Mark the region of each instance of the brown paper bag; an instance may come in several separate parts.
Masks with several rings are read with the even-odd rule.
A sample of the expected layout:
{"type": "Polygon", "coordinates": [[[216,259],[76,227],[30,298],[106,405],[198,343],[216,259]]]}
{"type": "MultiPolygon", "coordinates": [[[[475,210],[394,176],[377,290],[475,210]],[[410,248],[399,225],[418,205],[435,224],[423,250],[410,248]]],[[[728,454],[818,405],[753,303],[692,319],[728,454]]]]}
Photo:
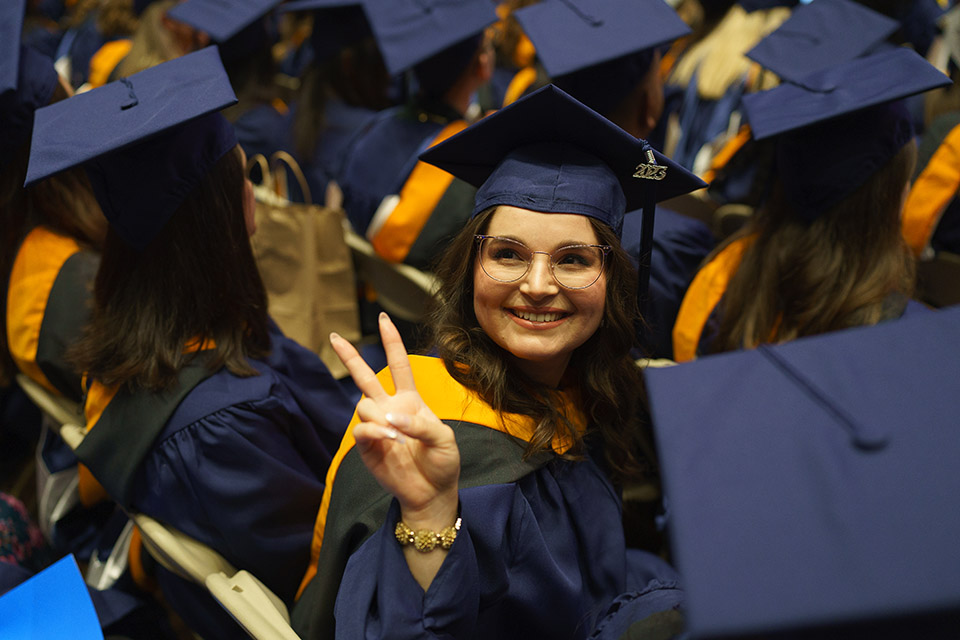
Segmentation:
{"type": "Polygon", "coordinates": [[[260,186],[255,186],[257,231],[252,238],[255,257],[268,294],[269,313],[286,335],[318,354],[336,378],[343,378],[348,373],[331,348],[328,337],[333,330],[354,343],[360,339],[360,331],[357,292],[352,257],[344,238],[344,212],[340,209],[310,204],[291,203],[287,199],[285,164],[297,179],[308,203],[311,197],[305,179],[295,160],[284,152],[276,152],[269,162],[261,155],[250,158],[247,170],[258,167],[263,178],[260,186]]]}

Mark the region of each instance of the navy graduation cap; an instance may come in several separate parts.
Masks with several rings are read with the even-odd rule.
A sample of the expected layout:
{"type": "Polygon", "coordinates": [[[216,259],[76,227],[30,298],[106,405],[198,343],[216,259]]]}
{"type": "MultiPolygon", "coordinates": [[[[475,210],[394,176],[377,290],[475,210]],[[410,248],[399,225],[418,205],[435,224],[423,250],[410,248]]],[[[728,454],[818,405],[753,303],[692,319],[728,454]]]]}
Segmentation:
{"type": "Polygon", "coordinates": [[[655,201],[663,200],[707,186],[700,179],[655,150],[645,141],[634,137],[553,85],[548,85],[483,119],[421,154],[420,159],[443,169],[478,188],[473,216],[494,205],[510,205],[542,212],[573,213],[594,217],[619,232],[625,211],[641,208],[655,191],[655,201]]]}
{"type": "Polygon", "coordinates": [[[899,28],[898,22],[851,0],[817,0],[809,4],[798,6],[784,22],[749,51],[746,56],[778,75],[783,80],[796,81],[808,74],[853,59],[871,51],[899,28]]]}
{"type": "Polygon", "coordinates": [[[668,526],[672,552],[687,593],[686,624],[690,637],[835,638],[955,638],[960,627],[960,465],[956,464],[960,443],[960,306],[941,311],[917,314],[894,322],[801,339],[786,344],[711,356],[670,368],[648,369],[645,375],[669,512],[668,526]]]}
{"type": "Polygon", "coordinates": [[[364,0],[297,0],[283,4],[279,9],[281,12],[302,11],[314,11],[314,20],[311,35],[311,45],[317,61],[327,59],[337,54],[344,48],[362,40],[372,34],[364,6],[364,0]]]}
{"type": "Polygon", "coordinates": [[[857,58],[804,76],[798,81],[783,84],[773,89],[744,96],[742,102],[754,138],[758,140],[778,136],[776,156],[777,172],[789,201],[804,218],[812,220],[851,194],[914,137],[912,120],[901,99],[933,88],[950,85],[950,79],[911,50],[900,47],[857,58]]]}
{"type": "Polygon", "coordinates": [[[83,165],[90,179],[93,191],[111,225],[126,242],[140,250],[146,248],[187,196],[221,157],[238,144],[232,127],[217,111],[237,102],[215,45],[167,62],[37,111],[26,181],[26,186],[70,167],[83,165]]]}
{"type": "Polygon", "coordinates": [[[411,68],[440,52],[481,33],[488,26],[497,20],[494,3],[489,0],[364,0],[367,16],[390,75],[394,75],[411,68]]]}
{"type": "MultiPolygon", "coordinates": [[[[654,203],[704,187],[705,182],[653,149],[646,141],[633,137],[602,116],[552,85],[547,85],[474,124],[421,154],[420,159],[443,169],[478,188],[473,215],[497,205],[508,205],[545,213],[574,213],[599,219],[620,235],[625,212],[644,208],[643,226],[652,232],[654,203]]],[[[642,265],[640,300],[646,299],[647,265],[642,265]]]]}
{"type": "Polygon", "coordinates": [[[210,35],[214,42],[224,43],[236,36],[279,4],[283,0],[184,0],[167,11],[168,16],[176,20],[190,25],[210,35]]]}
{"type": "Polygon", "coordinates": [[[661,0],[545,0],[540,3],[516,10],[513,14],[537,49],[537,55],[551,79],[556,85],[598,111],[604,112],[613,107],[636,86],[649,70],[655,48],[690,33],[690,29],[671,7],[661,0]]]}
{"type": "Polygon", "coordinates": [[[50,102],[58,82],[58,77],[52,60],[33,49],[20,43],[20,35],[24,18],[25,0],[13,0],[0,6],[0,167],[30,138],[35,111],[50,102]]]}
{"type": "Polygon", "coordinates": [[[16,89],[18,85],[20,47],[21,35],[26,5],[26,0],[10,0],[0,5],[0,95],[16,89]]]}

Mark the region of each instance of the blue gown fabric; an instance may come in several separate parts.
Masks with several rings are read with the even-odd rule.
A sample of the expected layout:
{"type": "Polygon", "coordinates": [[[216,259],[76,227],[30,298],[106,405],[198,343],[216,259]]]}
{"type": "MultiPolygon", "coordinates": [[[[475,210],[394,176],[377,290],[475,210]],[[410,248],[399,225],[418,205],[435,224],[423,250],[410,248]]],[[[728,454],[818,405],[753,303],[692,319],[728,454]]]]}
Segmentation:
{"type": "MultiPolygon", "coordinates": [[[[523,441],[492,426],[447,417],[457,438],[461,457],[460,491],[461,531],[426,593],[410,572],[393,530],[400,514],[398,502],[377,486],[352,447],[340,462],[334,478],[317,573],[300,598],[293,613],[294,627],[305,640],[334,635],[323,615],[324,603],[316,601],[332,583],[337,594],[333,614],[336,638],[588,638],[618,596],[676,584],[678,576],[671,566],[655,555],[626,548],[622,525],[622,505],[619,492],[590,455],[580,460],[567,460],[543,451],[522,462],[523,441]],[[340,581],[335,580],[339,565],[343,567],[340,581]]],[[[429,388],[437,380],[420,380],[417,387],[429,388]]],[[[671,601],[669,607],[679,606],[683,599],[671,601]]],[[[433,368],[432,376],[445,375],[433,368]]]]}
{"type": "Polygon", "coordinates": [[[449,121],[459,116],[440,116],[422,121],[412,115],[409,106],[399,106],[382,111],[356,138],[351,145],[337,181],[343,192],[343,205],[352,226],[357,233],[364,235],[378,207],[385,196],[398,193],[415,165],[419,153],[443,128],[449,121]]]}
{"type": "MultiPolygon", "coordinates": [[[[683,297],[703,261],[714,248],[716,241],[710,229],[701,221],[658,207],[656,211],[651,252],[649,302],[645,319],[646,326],[639,338],[647,357],[673,359],[672,332],[683,297]]],[[[642,213],[638,211],[627,215],[624,220],[622,246],[636,263],[639,257],[642,213]]]]}
{"type": "MultiPolygon", "coordinates": [[[[461,489],[460,496],[463,525],[457,539],[426,594],[412,576],[392,530],[400,511],[395,500],[384,525],[353,554],[347,565],[336,602],[337,638],[585,638],[591,633],[614,599],[639,580],[628,576],[618,494],[593,461],[570,462],[557,459],[514,483],[461,489]]],[[[644,554],[648,564],[652,580],[675,584],[676,576],[660,559],[644,554]]]]}
{"type": "Polygon", "coordinates": [[[306,160],[300,159],[301,167],[305,175],[314,203],[323,203],[327,187],[331,180],[335,180],[340,171],[346,153],[352,141],[377,112],[363,107],[351,106],[338,99],[332,99],[326,105],[324,113],[324,128],[318,141],[312,158],[306,160]]]}
{"type": "Polygon", "coordinates": [[[260,104],[249,109],[243,113],[232,123],[239,143],[248,157],[261,154],[268,158],[277,150],[291,151],[291,146],[289,141],[291,118],[289,113],[282,113],[270,104],[260,104]]]}
{"type": "MultiPolygon", "coordinates": [[[[316,355],[283,336],[273,326],[271,354],[263,360],[249,360],[259,375],[242,379],[223,369],[202,381],[178,405],[139,468],[134,483],[131,506],[214,548],[238,569],[247,569],[289,605],[308,562],[315,514],[319,508],[327,468],[353,412],[356,399],[346,395],[316,355]]],[[[191,627],[207,639],[241,637],[242,631],[206,593],[173,575],[163,572],[158,576],[166,598],[191,627]]]]}

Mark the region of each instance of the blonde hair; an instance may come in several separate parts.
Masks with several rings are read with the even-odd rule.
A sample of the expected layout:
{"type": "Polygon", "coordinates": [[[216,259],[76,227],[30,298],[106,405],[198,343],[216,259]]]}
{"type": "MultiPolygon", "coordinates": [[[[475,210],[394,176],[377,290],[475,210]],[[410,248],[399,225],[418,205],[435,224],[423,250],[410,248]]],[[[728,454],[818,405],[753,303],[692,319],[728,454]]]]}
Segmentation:
{"type": "Polygon", "coordinates": [[[162,24],[163,17],[170,8],[177,4],[176,0],[163,0],[149,5],[144,11],[140,18],[139,24],[133,35],[131,50],[118,66],[117,73],[118,77],[126,77],[178,57],[180,52],[171,34],[162,24]]]}
{"type": "Polygon", "coordinates": [[[703,99],[719,100],[733,84],[739,81],[747,81],[750,91],[773,87],[780,82],[772,73],[760,73],[760,67],[743,55],[790,16],[790,8],[780,7],[748,13],[735,3],[713,30],[702,39],[691,46],[677,62],[669,79],[670,83],[684,87],[688,86],[695,73],[697,74],[697,92],[703,99]]]}

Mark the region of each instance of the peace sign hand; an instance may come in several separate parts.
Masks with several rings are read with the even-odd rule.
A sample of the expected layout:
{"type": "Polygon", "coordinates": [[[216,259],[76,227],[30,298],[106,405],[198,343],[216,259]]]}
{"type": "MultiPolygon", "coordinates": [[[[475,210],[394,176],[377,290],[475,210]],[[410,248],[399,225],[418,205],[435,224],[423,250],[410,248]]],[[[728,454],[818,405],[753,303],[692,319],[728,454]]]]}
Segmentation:
{"type": "Polygon", "coordinates": [[[450,525],[456,519],[460,457],[453,430],[438,419],[424,402],[417,391],[408,356],[398,331],[385,313],[381,313],[379,320],[381,338],[396,391],[393,395],[386,393],[375,374],[349,342],[335,334],[331,334],[331,344],[364,396],[356,408],[360,422],[353,428],[356,446],[365,464],[383,488],[399,500],[403,521],[413,528],[429,528],[437,530],[450,525]]]}

